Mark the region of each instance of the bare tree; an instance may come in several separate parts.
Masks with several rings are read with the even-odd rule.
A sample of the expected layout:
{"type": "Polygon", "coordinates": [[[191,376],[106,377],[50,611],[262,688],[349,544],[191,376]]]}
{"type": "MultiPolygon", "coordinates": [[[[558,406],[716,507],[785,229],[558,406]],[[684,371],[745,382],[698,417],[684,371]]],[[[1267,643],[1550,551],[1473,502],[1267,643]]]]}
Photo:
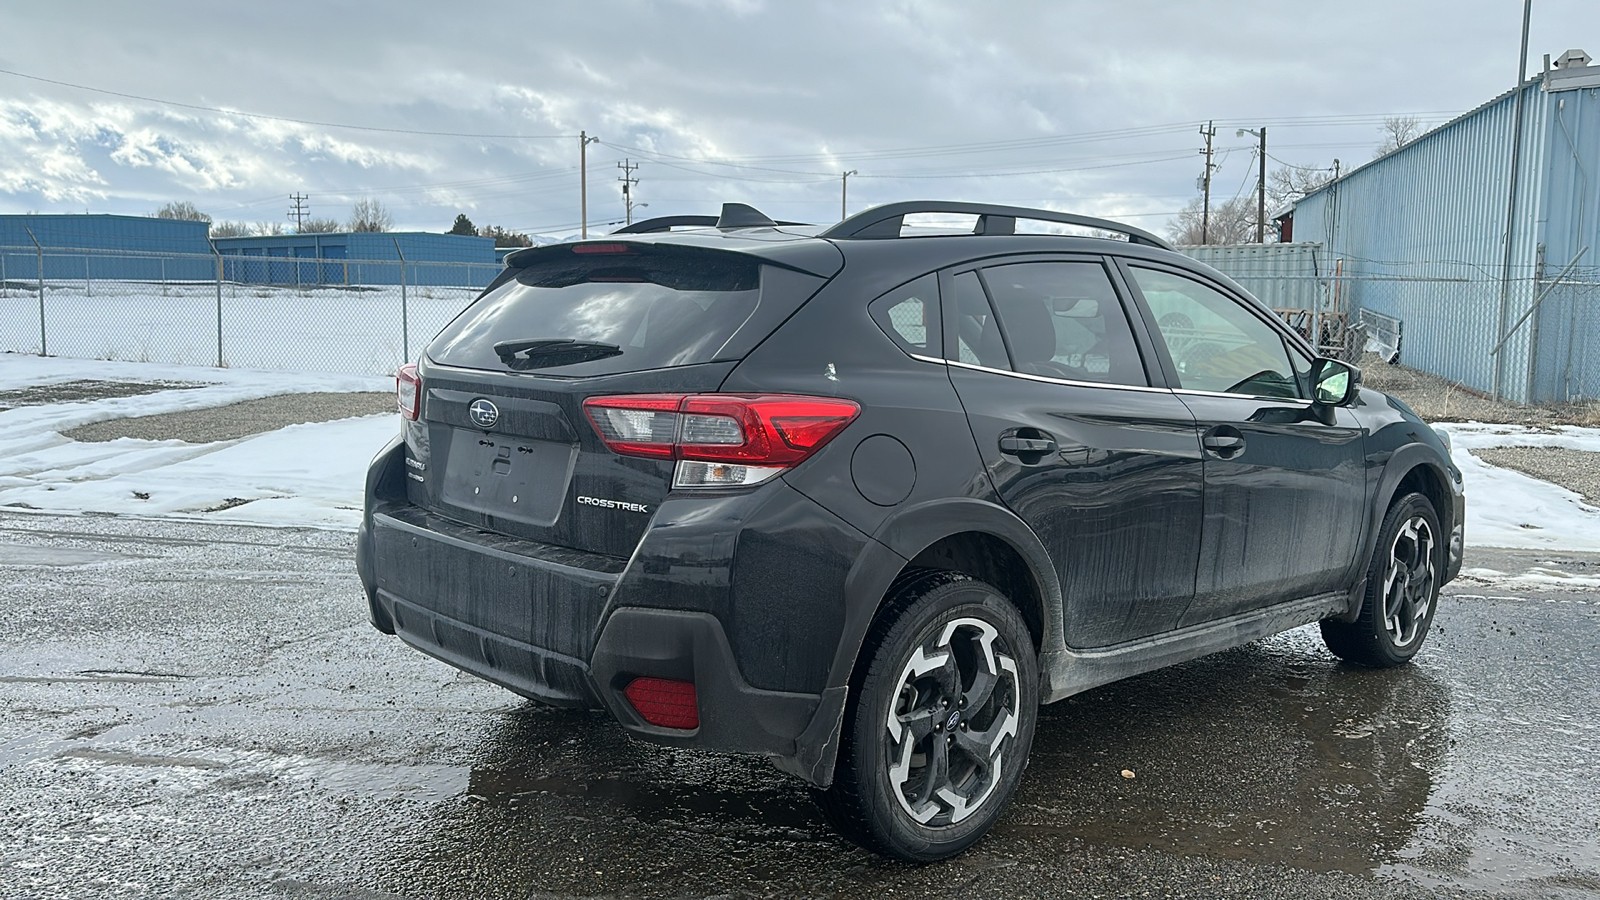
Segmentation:
{"type": "Polygon", "coordinates": [[[190,201],[174,201],[166,204],[159,208],[154,214],[156,218],[190,221],[212,222],[212,217],[200,211],[190,201]]]}
{"type": "Polygon", "coordinates": [[[334,233],[343,230],[343,225],[335,219],[329,218],[309,218],[302,221],[296,229],[296,233],[304,234],[323,233],[334,233]]]}
{"type": "Polygon", "coordinates": [[[279,235],[284,234],[284,226],[281,222],[271,221],[264,221],[255,223],[251,227],[251,231],[254,236],[262,236],[279,235]]]}
{"type": "Polygon", "coordinates": [[[248,223],[235,221],[223,221],[212,225],[210,229],[210,236],[214,238],[237,237],[250,235],[252,230],[248,223]]]}
{"type": "Polygon", "coordinates": [[[353,205],[348,230],[352,232],[386,232],[392,229],[394,222],[392,216],[379,200],[372,198],[362,198],[353,205]]]}
{"type": "Polygon", "coordinates": [[[1374,151],[1374,158],[1387,154],[1416,139],[1422,132],[1421,122],[1414,116],[1404,116],[1402,117],[1387,117],[1380,127],[1381,141],[1374,151]]]}
{"type": "Polygon", "coordinates": [[[1254,241],[1256,212],[1256,198],[1242,195],[1220,204],[1212,203],[1208,221],[1203,225],[1204,214],[1202,199],[1196,196],[1180,213],[1168,231],[1173,243],[1184,245],[1249,243],[1254,241]]]}
{"type": "Polygon", "coordinates": [[[1329,183],[1333,179],[1335,170],[1331,167],[1327,168],[1283,165],[1269,173],[1267,191],[1267,205],[1269,214],[1275,210],[1280,210],[1329,183]]]}

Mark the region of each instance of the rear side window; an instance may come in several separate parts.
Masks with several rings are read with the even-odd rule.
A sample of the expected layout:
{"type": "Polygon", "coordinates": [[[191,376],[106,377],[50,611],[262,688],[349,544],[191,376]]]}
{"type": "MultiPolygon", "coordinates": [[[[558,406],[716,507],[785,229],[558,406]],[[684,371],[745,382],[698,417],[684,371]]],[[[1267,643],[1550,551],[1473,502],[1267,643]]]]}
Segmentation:
{"type": "Polygon", "coordinates": [[[881,328],[907,352],[920,355],[936,354],[940,345],[938,281],[936,275],[930,273],[890,292],[869,305],[869,312],[881,328]]]}
{"type": "Polygon", "coordinates": [[[1077,381],[1138,386],[1149,384],[1128,319],[1104,266],[1096,262],[1053,261],[996,266],[982,270],[982,278],[988,289],[1014,370],[1033,375],[1077,381]]]}
{"type": "Polygon", "coordinates": [[[575,245],[554,247],[540,253],[511,279],[484,295],[442,330],[428,349],[429,358],[446,365],[495,370],[534,370],[573,375],[593,375],[690,365],[715,360],[757,308],[763,274],[761,263],[749,256],[703,249],[628,243],[615,245],[623,252],[574,252],[575,245]]]}

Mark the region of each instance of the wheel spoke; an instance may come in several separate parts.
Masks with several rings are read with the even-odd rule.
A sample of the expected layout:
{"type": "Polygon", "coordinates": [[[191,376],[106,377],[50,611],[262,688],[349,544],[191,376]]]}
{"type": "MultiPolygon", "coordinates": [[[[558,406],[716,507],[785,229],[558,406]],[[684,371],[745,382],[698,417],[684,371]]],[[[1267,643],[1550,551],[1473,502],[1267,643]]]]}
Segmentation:
{"type": "Polygon", "coordinates": [[[949,760],[947,742],[942,734],[936,734],[929,742],[923,783],[913,804],[920,807],[932,800],[936,791],[942,788],[948,788],[949,772],[949,760]]]}
{"type": "Polygon", "coordinates": [[[944,710],[936,705],[910,712],[897,717],[899,722],[905,730],[905,739],[914,745],[920,743],[934,732],[935,724],[944,720],[944,710]]]}

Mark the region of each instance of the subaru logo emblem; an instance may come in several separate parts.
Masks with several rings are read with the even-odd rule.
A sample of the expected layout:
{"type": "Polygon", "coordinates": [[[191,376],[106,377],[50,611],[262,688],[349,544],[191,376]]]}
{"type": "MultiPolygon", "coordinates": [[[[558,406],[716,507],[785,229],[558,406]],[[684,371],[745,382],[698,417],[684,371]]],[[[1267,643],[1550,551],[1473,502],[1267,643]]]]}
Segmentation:
{"type": "Polygon", "coordinates": [[[473,423],[484,429],[489,429],[497,422],[500,414],[496,405],[487,399],[480,398],[475,400],[469,405],[468,412],[473,423]]]}

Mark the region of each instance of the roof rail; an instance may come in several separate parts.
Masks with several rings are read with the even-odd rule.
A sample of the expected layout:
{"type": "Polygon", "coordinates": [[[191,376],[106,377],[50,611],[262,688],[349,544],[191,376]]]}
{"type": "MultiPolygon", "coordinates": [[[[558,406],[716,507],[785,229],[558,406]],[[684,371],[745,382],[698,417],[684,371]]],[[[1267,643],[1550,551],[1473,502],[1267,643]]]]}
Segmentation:
{"type": "Polygon", "coordinates": [[[1173,250],[1170,243],[1150,232],[1110,220],[1048,210],[958,201],[931,201],[919,200],[884,204],[851,216],[823,232],[819,237],[857,239],[890,239],[900,237],[905,216],[913,214],[949,214],[978,215],[973,235],[1015,234],[1015,220],[1022,219],[1067,224],[1125,235],[1129,242],[1173,250]]]}
{"type": "MultiPolygon", "coordinates": [[[[803,226],[809,223],[780,220],[775,222],[763,216],[764,222],[749,221],[741,224],[724,224],[719,216],[697,215],[672,215],[656,217],[640,221],[611,232],[611,234],[639,234],[665,232],[675,227],[712,227],[735,228],[742,227],[803,226]]],[[[741,204],[728,204],[739,206],[761,215],[752,209],[741,204]]],[[[724,206],[724,217],[727,213],[727,205],[724,206]]]]}

